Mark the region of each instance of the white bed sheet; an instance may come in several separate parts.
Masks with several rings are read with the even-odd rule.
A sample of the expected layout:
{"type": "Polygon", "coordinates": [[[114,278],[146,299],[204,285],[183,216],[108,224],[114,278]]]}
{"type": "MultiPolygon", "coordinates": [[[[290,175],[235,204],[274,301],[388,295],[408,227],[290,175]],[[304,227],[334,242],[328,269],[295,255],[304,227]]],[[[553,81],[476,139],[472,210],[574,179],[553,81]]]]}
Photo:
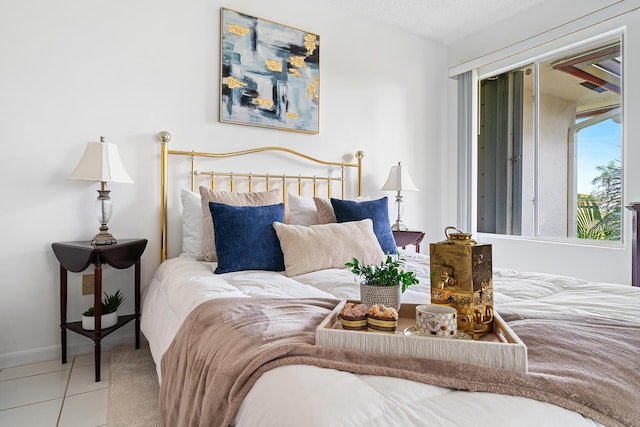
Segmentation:
{"type": "MultiPolygon", "coordinates": [[[[233,423],[238,426],[275,425],[336,426],[410,426],[414,425],[451,426],[481,425],[510,426],[516,422],[520,426],[592,426],[598,424],[575,413],[553,405],[524,398],[487,393],[457,391],[401,379],[361,375],[303,365],[274,368],[259,379],[245,399],[233,423]]],[[[149,344],[161,380],[160,361],[187,315],[202,302],[213,298],[292,297],[327,297],[359,299],[359,289],[352,274],[346,269],[324,270],[290,278],[280,273],[255,271],[214,275],[215,264],[194,261],[183,256],[166,261],[159,267],[150,283],[143,290],[141,328],[149,344]]],[[[608,283],[590,283],[580,279],[536,273],[520,273],[510,270],[493,268],[495,308],[497,312],[588,314],[640,323],[640,289],[608,283]]],[[[417,272],[422,284],[410,287],[402,298],[404,303],[429,303],[429,272],[428,257],[403,251],[408,267],[417,272]]]]}

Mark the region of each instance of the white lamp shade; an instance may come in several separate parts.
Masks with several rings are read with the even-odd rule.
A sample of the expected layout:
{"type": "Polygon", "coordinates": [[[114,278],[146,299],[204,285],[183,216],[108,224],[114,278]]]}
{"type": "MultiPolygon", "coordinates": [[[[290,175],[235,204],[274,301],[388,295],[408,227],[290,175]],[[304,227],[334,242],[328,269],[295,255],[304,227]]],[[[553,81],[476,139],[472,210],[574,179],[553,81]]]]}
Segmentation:
{"type": "Polygon", "coordinates": [[[133,181],[125,169],[121,159],[116,145],[104,142],[104,138],[101,137],[101,142],[89,142],[86,147],[82,157],[75,169],[67,179],[103,182],[133,183],[133,181]]]}
{"type": "Polygon", "coordinates": [[[387,180],[381,189],[383,191],[419,191],[418,187],[414,184],[411,178],[410,179],[408,168],[401,165],[399,161],[397,166],[392,166],[391,170],[387,179],[387,180]]]}

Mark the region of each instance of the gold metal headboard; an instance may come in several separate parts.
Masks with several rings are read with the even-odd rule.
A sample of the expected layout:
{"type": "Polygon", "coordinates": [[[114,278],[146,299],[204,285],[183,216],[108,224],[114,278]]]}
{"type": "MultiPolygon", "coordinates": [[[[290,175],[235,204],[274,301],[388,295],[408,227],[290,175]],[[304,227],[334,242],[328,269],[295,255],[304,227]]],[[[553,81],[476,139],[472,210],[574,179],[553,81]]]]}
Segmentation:
{"type": "MultiPolygon", "coordinates": [[[[253,178],[260,178],[266,180],[267,190],[269,186],[270,179],[279,180],[284,184],[287,180],[291,181],[297,180],[299,194],[302,180],[313,181],[314,196],[316,191],[316,180],[327,182],[327,192],[329,197],[331,192],[331,181],[340,182],[342,198],[345,194],[345,168],[355,168],[357,172],[357,196],[362,196],[362,160],[364,156],[364,151],[357,151],[355,155],[357,163],[326,161],[310,156],[288,148],[271,146],[224,153],[212,153],[189,151],[169,150],[168,145],[172,137],[168,131],[161,131],[156,135],[161,144],[161,196],[160,200],[161,220],[161,262],[167,259],[167,242],[168,222],[167,218],[168,182],[168,155],[185,156],[191,157],[191,190],[195,191],[195,177],[199,175],[211,177],[212,187],[214,187],[215,177],[228,177],[231,184],[231,191],[233,191],[233,177],[247,178],[249,183],[249,191],[251,191],[251,183],[253,178]],[[195,169],[195,161],[196,157],[207,158],[224,158],[271,151],[284,152],[317,164],[341,167],[341,177],[321,177],[301,175],[289,175],[285,174],[279,175],[242,173],[212,172],[200,172],[195,169]]],[[[282,185],[283,199],[286,198],[286,187],[282,185]]]]}

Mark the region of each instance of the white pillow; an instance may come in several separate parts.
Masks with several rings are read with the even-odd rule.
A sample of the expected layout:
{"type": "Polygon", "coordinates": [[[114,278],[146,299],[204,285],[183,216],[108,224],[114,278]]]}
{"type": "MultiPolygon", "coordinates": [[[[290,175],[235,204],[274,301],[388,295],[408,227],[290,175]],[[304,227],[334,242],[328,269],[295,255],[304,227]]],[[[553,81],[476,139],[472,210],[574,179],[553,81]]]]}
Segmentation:
{"type": "Polygon", "coordinates": [[[199,195],[185,189],[181,189],[181,199],[183,211],[182,218],[183,222],[182,227],[183,234],[182,239],[182,254],[191,258],[196,259],[200,256],[202,249],[202,216],[201,199],[199,195]]]}
{"type": "Polygon", "coordinates": [[[309,226],[318,224],[318,215],[315,204],[312,197],[307,197],[299,196],[288,192],[287,197],[287,205],[289,214],[287,222],[292,225],[296,225],[309,226]]]}
{"type": "Polygon", "coordinates": [[[371,219],[339,223],[322,224],[309,226],[291,225],[274,222],[273,227],[278,237],[284,258],[285,270],[285,275],[289,277],[329,268],[344,268],[345,263],[355,258],[366,264],[378,264],[383,261],[385,257],[373,229],[373,223],[371,219]]]}

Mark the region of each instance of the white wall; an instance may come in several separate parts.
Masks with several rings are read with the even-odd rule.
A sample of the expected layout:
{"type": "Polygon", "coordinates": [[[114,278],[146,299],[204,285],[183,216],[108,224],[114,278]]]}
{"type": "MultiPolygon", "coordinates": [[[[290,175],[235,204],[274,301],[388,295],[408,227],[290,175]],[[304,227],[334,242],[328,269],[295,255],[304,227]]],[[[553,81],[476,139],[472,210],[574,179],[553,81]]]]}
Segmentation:
{"type": "MultiPolygon", "coordinates": [[[[634,77],[640,75],[640,4],[636,1],[591,0],[580,2],[558,2],[549,0],[519,16],[494,26],[480,34],[474,34],[448,47],[448,63],[450,76],[472,69],[480,69],[481,73],[499,70],[503,71],[514,66],[529,63],[537,56],[617,30],[624,29],[624,141],[623,154],[624,204],[640,201],[640,172],[635,163],[640,157],[640,147],[636,142],[636,135],[640,134],[640,122],[633,119],[640,115],[640,82],[634,77]]],[[[540,240],[534,241],[516,238],[485,235],[480,236],[480,240],[493,244],[494,265],[525,271],[537,271],[574,276],[596,281],[631,283],[631,214],[624,208],[624,241],[622,245],[604,246],[593,246],[540,240]]],[[[450,135],[455,135],[456,123],[454,115],[448,119],[450,135]]],[[[456,99],[452,89],[449,99],[456,99]]],[[[455,156],[448,160],[454,165],[455,156]]],[[[448,191],[456,188],[452,183],[448,191]]]]}
{"type": "MultiPolygon", "coordinates": [[[[111,184],[114,214],[109,226],[116,238],[149,238],[149,244],[142,260],[142,282],[147,283],[159,262],[159,145],[154,135],[165,128],[173,133],[172,149],[227,151],[265,145],[287,146],[318,157],[338,160],[359,149],[365,150],[365,193],[371,196],[394,195],[379,192],[391,166],[400,160],[409,166],[421,192],[406,195],[405,223],[426,230],[431,237],[445,226],[437,207],[442,205],[437,178],[445,143],[446,82],[445,47],[317,2],[312,4],[290,0],[220,2],[215,0],[154,0],[91,2],[72,0],[32,0],[0,2],[0,128],[2,132],[2,153],[0,157],[0,184],[2,191],[0,266],[0,367],[60,357],[58,265],[49,245],[54,241],[89,240],[99,229],[94,213],[97,184],[65,180],[78,161],[86,144],[102,135],[117,145],[135,184],[111,184]],[[313,135],[218,123],[219,45],[219,8],[223,6],[316,33],[321,37],[321,134],[313,135]]],[[[92,304],[91,296],[81,296],[80,274],[69,274],[69,319],[78,320],[82,311],[92,304]]],[[[131,291],[132,270],[119,271],[106,267],[103,281],[107,291],[131,291]]],[[[92,341],[69,332],[69,354],[92,351],[92,341]]],[[[130,340],[134,329],[131,324],[103,340],[103,347],[130,340]]],[[[124,311],[132,311],[133,297],[129,297],[124,311]]]]}

